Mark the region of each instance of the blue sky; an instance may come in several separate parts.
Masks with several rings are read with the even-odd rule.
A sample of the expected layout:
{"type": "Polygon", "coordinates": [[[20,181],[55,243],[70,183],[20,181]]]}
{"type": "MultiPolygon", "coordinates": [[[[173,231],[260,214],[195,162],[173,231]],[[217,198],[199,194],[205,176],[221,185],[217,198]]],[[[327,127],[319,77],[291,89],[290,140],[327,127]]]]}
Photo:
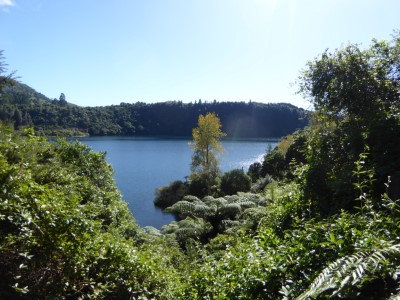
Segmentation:
{"type": "Polygon", "coordinates": [[[171,100],[194,101],[200,99],[226,101],[288,102],[307,109],[311,105],[296,94],[296,87],[292,85],[307,62],[328,48],[332,50],[350,42],[368,46],[372,37],[389,40],[394,29],[400,29],[400,0],[169,0],[0,0],[0,47],[4,54],[10,70],[16,70],[20,80],[51,98],[58,98],[61,92],[65,94],[67,101],[84,106],[99,106],[139,101],[148,102],[158,102],[171,100]]]}

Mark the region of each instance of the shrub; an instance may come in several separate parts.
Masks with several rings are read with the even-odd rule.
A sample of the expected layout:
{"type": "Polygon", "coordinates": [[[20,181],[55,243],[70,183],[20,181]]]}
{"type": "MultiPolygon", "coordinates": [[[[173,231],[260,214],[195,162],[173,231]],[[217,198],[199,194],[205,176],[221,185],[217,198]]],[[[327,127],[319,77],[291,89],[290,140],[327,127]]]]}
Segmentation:
{"type": "Polygon", "coordinates": [[[262,167],[262,164],[259,162],[255,162],[250,165],[248,170],[247,175],[251,178],[252,182],[256,182],[257,180],[260,176],[261,171],[262,167]]]}
{"type": "Polygon", "coordinates": [[[169,184],[169,185],[158,188],[155,193],[156,195],[154,202],[155,205],[163,209],[170,206],[183,199],[182,198],[186,195],[187,191],[187,186],[181,181],[177,180],[169,184]]]}
{"type": "Polygon", "coordinates": [[[264,178],[261,178],[256,181],[251,187],[250,191],[253,193],[263,192],[266,186],[270,183],[274,181],[270,175],[269,177],[268,173],[264,178]]]}
{"type": "Polygon", "coordinates": [[[224,174],[221,179],[221,183],[220,187],[222,192],[226,195],[233,195],[237,193],[238,192],[248,192],[250,189],[251,184],[251,180],[250,177],[245,174],[243,170],[239,169],[236,169],[225,173],[224,174]]]}
{"type": "Polygon", "coordinates": [[[193,173],[190,177],[190,181],[188,194],[196,196],[200,198],[202,198],[205,196],[210,195],[214,195],[218,193],[219,183],[220,179],[209,172],[202,172],[200,173],[193,173]]]}

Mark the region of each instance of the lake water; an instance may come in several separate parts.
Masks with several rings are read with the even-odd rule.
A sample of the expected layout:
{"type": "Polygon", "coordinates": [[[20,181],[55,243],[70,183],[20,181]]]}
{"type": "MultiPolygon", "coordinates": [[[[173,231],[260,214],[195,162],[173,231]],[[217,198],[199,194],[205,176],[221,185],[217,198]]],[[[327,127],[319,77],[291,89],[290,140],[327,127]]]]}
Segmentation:
{"type": "MultiPolygon", "coordinates": [[[[167,185],[174,180],[185,180],[185,176],[189,175],[192,151],[189,145],[190,139],[172,139],[124,137],[91,137],[78,139],[82,142],[90,146],[96,151],[107,152],[106,159],[114,168],[116,183],[123,195],[124,199],[128,204],[139,226],[151,226],[159,228],[175,219],[173,215],[164,213],[153,205],[155,188],[167,185]]],[[[250,164],[261,160],[267,149],[276,147],[277,141],[268,141],[255,140],[251,141],[222,141],[225,152],[220,158],[220,166],[223,172],[242,167],[246,172],[250,164]]]]}

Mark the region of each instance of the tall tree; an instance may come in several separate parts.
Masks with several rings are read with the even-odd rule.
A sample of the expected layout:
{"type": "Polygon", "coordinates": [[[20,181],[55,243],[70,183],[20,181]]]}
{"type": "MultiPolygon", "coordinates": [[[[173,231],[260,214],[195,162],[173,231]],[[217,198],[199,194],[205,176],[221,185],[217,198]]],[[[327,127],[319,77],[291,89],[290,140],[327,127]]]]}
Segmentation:
{"type": "Polygon", "coordinates": [[[7,75],[5,74],[7,71],[7,65],[4,61],[5,59],[3,54],[4,50],[0,50],[0,89],[4,87],[3,86],[11,82],[14,78],[14,73],[16,72],[11,72],[11,73],[7,75]]]}
{"type": "Polygon", "coordinates": [[[67,104],[66,98],[64,93],[61,93],[59,99],[60,105],[64,106],[65,105],[67,104]]]}
{"type": "Polygon", "coordinates": [[[221,131],[221,125],[220,120],[215,113],[208,113],[205,115],[200,115],[198,119],[198,127],[192,130],[193,141],[191,144],[193,152],[191,168],[192,172],[209,173],[215,175],[219,173],[217,153],[224,152],[219,140],[227,134],[221,131]]]}
{"type": "Polygon", "coordinates": [[[309,165],[306,190],[311,198],[316,199],[325,212],[337,211],[343,208],[354,208],[354,200],[357,196],[357,191],[353,188],[354,176],[354,164],[359,158],[359,154],[366,151],[370,153],[368,157],[368,167],[374,170],[375,196],[376,201],[380,201],[380,196],[384,191],[384,185],[389,175],[394,182],[400,182],[400,149],[398,145],[400,138],[400,104],[399,100],[400,84],[400,32],[396,32],[392,41],[381,41],[373,40],[371,46],[363,51],[358,45],[350,45],[332,52],[327,51],[313,61],[309,62],[300,79],[300,92],[314,104],[316,109],[314,130],[309,133],[309,146],[306,151],[309,165]]]}

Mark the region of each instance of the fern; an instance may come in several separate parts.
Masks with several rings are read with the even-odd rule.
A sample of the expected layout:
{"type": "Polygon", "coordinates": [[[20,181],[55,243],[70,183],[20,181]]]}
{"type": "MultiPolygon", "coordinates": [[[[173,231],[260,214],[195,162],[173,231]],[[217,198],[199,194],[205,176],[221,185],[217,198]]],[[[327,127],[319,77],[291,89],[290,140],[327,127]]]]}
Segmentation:
{"type": "Polygon", "coordinates": [[[229,195],[231,196],[227,196],[223,197],[227,200],[228,203],[234,203],[239,201],[240,199],[241,198],[237,195],[229,195]]]}
{"type": "Polygon", "coordinates": [[[216,207],[212,206],[211,207],[204,204],[200,205],[196,205],[194,208],[194,214],[196,217],[205,218],[215,215],[216,211],[216,207]]]}
{"type": "Polygon", "coordinates": [[[180,201],[169,207],[165,209],[166,212],[177,213],[181,215],[189,215],[193,214],[195,209],[196,205],[190,202],[186,201],[180,201]]]}
{"type": "Polygon", "coordinates": [[[190,238],[197,239],[208,234],[212,229],[212,226],[207,222],[201,219],[192,218],[188,218],[179,222],[178,223],[178,228],[176,228],[175,233],[176,236],[178,240],[183,241],[184,241],[190,238]]]}
{"type": "Polygon", "coordinates": [[[240,204],[236,203],[230,203],[220,208],[219,211],[224,218],[232,219],[237,217],[241,214],[242,210],[240,204]]]}
{"type": "Polygon", "coordinates": [[[214,206],[218,208],[223,206],[227,204],[228,202],[227,200],[221,197],[222,198],[215,198],[217,199],[210,197],[204,197],[202,201],[206,204],[210,206],[214,206]]]}
{"type": "Polygon", "coordinates": [[[242,225],[242,222],[237,220],[222,220],[220,226],[222,229],[226,230],[231,227],[237,227],[242,225]]]}
{"type": "Polygon", "coordinates": [[[202,198],[202,200],[203,202],[208,203],[210,201],[212,201],[216,199],[212,196],[208,195],[202,198]]]}
{"type": "Polygon", "coordinates": [[[242,210],[248,209],[249,208],[253,208],[257,206],[257,204],[251,201],[248,201],[244,200],[246,201],[237,202],[237,204],[239,204],[242,210]]]}
{"type": "Polygon", "coordinates": [[[190,202],[192,203],[196,201],[201,200],[197,197],[192,195],[187,195],[181,200],[184,201],[190,202]]]}
{"type": "Polygon", "coordinates": [[[254,228],[256,228],[259,224],[262,219],[262,218],[266,216],[267,210],[266,211],[265,207],[262,207],[258,206],[260,207],[254,207],[245,209],[241,217],[245,222],[247,226],[254,228]]]}
{"type": "Polygon", "coordinates": [[[349,285],[358,285],[367,273],[372,273],[375,271],[392,257],[400,257],[400,244],[390,245],[380,249],[376,249],[369,251],[361,251],[349,256],[342,257],[329,265],[316,277],[306,292],[300,295],[296,300],[304,300],[310,298],[314,298],[329,289],[333,289],[334,290],[332,295],[337,295],[345,287],[349,285]]]}

